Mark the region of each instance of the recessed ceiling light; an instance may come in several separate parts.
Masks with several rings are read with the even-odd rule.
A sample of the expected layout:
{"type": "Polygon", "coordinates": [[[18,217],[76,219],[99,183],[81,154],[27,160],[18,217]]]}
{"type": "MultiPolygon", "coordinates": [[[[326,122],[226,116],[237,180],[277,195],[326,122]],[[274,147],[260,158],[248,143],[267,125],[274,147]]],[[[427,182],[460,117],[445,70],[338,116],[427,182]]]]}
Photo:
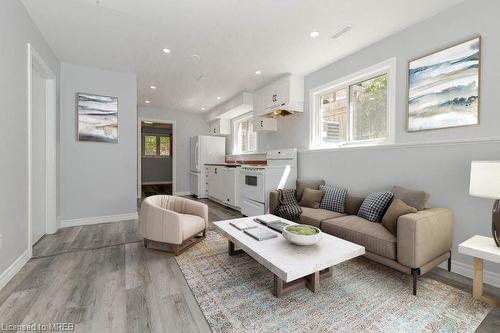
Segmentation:
{"type": "Polygon", "coordinates": [[[147,104],[148,104],[152,103],[148,100],[145,100],[146,105],[147,104]]]}
{"type": "Polygon", "coordinates": [[[167,54],[171,53],[171,50],[167,48],[164,48],[162,51],[167,54]]]}
{"type": "Polygon", "coordinates": [[[260,75],[263,73],[259,70],[256,70],[255,73],[256,75],[260,75]]]}
{"type": "Polygon", "coordinates": [[[313,31],[310,33],[310,37],[313,38],[315,38],[319,36],[321,34],[317,31],[313,31]]]}
{"type": "Polygon", "coordinates": [[[158,88],[157,87],[153,85],[151,85],[150,88],[154,90],[158,88]]]}
{"type": "Polygon", "coordinates": [[[221,97],[219,96],[215,97],[218,99],[216,100],[221,100],[221,97]]]}
{"type": "Polygon", "coordinates": [[[201,56],[197,54],[192,54],[191,56],[192,60],[199,61],[201,60],[201,56]]]}
{"type": "Polygon", "coordinates": [[[205,107],[202,107],[201,110],[204,111],[205,109],[205,107]]]}

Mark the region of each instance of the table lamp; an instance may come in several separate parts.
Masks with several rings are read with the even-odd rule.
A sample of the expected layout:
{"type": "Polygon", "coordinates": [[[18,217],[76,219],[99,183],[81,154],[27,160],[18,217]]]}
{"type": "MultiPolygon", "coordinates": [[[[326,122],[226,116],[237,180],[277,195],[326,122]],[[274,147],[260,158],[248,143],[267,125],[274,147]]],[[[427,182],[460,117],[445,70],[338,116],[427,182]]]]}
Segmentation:
{"type": "Polygon", "coordinates": [[[493,199],[495,200],[492,213],[492,231],[493,237],[497,246],[500,247],[500,167],[500,161],[472,161],[471,164],[470,189],[470,195],[478,197],[493,199]]]}

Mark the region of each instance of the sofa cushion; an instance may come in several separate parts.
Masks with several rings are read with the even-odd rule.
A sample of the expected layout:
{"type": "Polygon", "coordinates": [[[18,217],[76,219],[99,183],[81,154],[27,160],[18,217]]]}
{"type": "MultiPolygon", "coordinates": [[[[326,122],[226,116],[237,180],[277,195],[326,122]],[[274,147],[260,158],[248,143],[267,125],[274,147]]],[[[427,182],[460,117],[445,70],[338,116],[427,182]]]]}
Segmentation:
{"type": "Polygon", "coordinates": [[[350,215],[357,215],[362,204],[365,198],[361,197],[354,196],[347,194],[345,203],[344,212],[345,214],[350,215]]]}
{"type": "Polygon", "coordinates": [[[358,216],[351,215],[327,220],[321,223],[321,230],[332,235],[360,245],[365,247],[366,251],[374,253],[390,259],[396,260],[397,238],[386,229],[385,227],[378,223],[373,223],[358,216]]]}
{"type": "Polygon", "coordinates": [[[316,227],[320,227],[321,221],[322,221],[338,217],[345,216],[344,214],[323,209],[315,209],[306,207],[302,207],[302,213],[298,223],[311,225],[316,227]]]}
{"type": "Polygon", "coordinates": [[[391,191],[394,195],[394,197],[399,199],[408,205],[415,208],[419,211],[425,209],[427,202],[429,199],[430,195],[424,191],[419,191],[413,190],[398,186],[394,186],[391,191]]]}
{"type": "Polygon", "coordinates": [[[296,184],[296,196],[298,203],[302,199],[302,195],[305,188],[309,188],[313,189],[318,190],[320,185],[324,185],[325,181],[321,179],[297,179],[296,184]]]}
{"type": "Polygon", "coordinates": [[[402,215],[413,213],[417,213],[417,209],[408,205],[398,198],[394,198],[392,202],[384,215],[381,224],[387,229],[394,235],[397,236],[397,224],[398,218],[402,215]]]}
{"type": "Polygon", "coordinates": [[[319,185],[319,189],[325,193],[322,199],[320,204],[320,208],[329,210],[341,213],[344,213],[344,209],[345,201],[347,193],[347,189],[335,186],[319,185]]]}
{"type": "Polygon", "coordinates": [[[358,212],[358,216],[366,219],[372,222],[380,222],[389,204],[393,197],[393,193],[385,191],[387,192],[373,192],[368,195],[363,202],[358,212]]]}
{"type": "Polygon", "coordinates": [[[316,209],[320,207],[320,203],[324,195],[324,192],[320,190],[311,189],[309,188],[305,188],[303,192],[301,200],[299,204],[304,207],[314,208],[316,209]]]}

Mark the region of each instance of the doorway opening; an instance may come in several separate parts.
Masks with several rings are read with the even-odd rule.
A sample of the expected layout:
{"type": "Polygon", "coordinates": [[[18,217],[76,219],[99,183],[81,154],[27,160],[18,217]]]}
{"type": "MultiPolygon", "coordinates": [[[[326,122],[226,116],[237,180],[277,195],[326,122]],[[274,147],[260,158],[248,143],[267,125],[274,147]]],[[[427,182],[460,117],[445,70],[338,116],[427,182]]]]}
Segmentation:
{"type": "Polygon", "coordinates": [[[138,141],[139,145],[138,162],[138,198],[142,199],[152,195],[171,195],[175,193],[175,145],[174,122],[165,121],[139,119],[139,134],[138,141]]]}
{"type": "Polygon", "coordinates": [[[56,76],[43,59],[30,44],[27,44],[28,52],[28,160],[28,249],[31,257],[32,246],[46,234],[56,233],[57,229],[57,218],[56,149],[56,132],[57,128],[56,119],[56,76]]]}

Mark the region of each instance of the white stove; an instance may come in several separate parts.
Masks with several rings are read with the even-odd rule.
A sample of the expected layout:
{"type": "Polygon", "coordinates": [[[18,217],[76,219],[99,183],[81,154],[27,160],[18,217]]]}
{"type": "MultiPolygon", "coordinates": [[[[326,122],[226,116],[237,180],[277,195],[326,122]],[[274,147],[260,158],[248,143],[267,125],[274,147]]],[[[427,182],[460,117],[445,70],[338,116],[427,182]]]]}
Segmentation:
{"type": "Polygon", "coordinates": [[[253,216],[265,214],[268,210],[269,192],[279,189],[288,188],[295,188],[297,176],[297,149],[286,149],[282,150],[275,150],[267,152],[267,165],[242,165],[240,169],[241,174],[240,181],[240,199],[241,213],[246,216],[253,216]]]}

